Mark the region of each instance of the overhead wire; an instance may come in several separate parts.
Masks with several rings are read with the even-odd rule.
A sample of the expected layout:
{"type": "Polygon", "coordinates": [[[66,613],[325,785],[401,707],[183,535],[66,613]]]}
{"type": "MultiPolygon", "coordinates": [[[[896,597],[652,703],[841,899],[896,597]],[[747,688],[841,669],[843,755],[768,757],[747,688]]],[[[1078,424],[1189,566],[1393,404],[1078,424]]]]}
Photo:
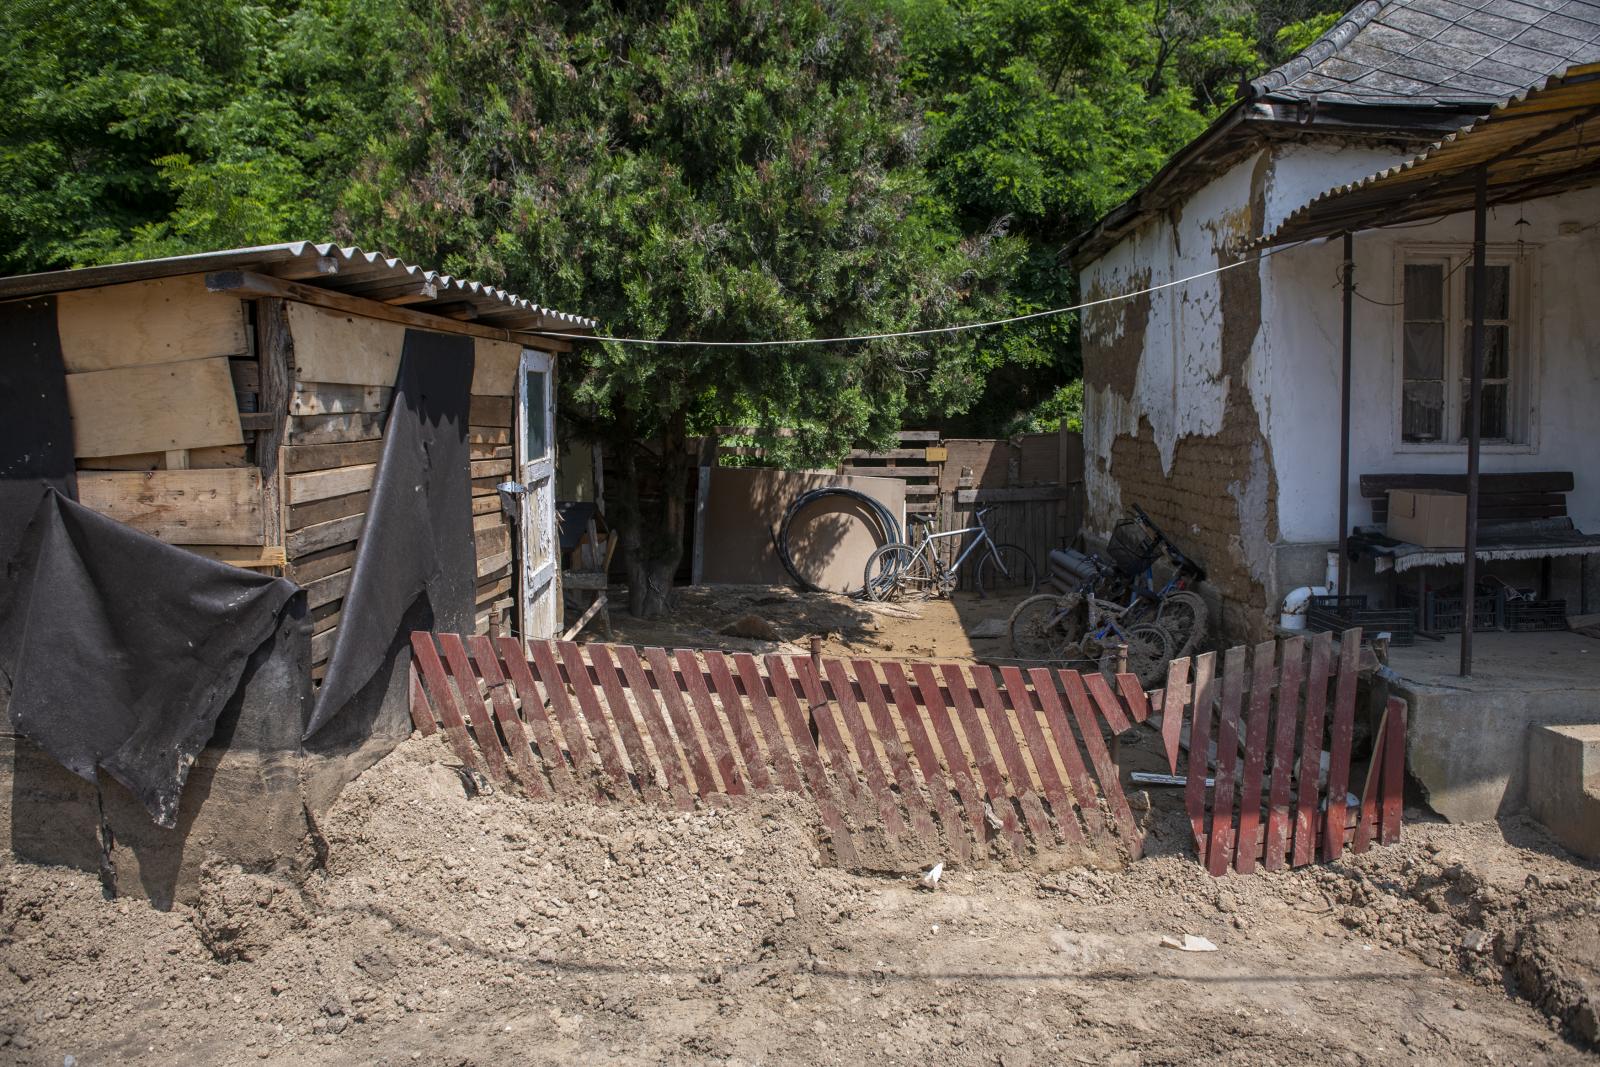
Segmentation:
{"type": "Polygon", "coordinates": [[[1069,306],[1022,314],[995,320],[913,330],[831,337],[766,340],[691,340],[638,338],[549,331],[527,331],[530,335],[570,340],[651,346],[756,348],[851,343],[917,337],[985,329],[1070,313],[1134,298],[1214,276],[1237,267],[1256,262],[1306,243],[1301,241],[1275,247],[1218,267],[1137,290],[1096,299],[1069,306]]]}

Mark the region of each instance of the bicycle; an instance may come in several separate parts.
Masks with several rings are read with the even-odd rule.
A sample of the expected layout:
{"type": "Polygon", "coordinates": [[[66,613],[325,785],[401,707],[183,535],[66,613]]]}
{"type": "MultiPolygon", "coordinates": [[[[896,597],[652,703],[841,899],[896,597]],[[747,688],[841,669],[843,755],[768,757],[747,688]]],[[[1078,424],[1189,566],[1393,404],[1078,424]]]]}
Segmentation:
{"type": "Polygon", "coordinates": [[[1033,560],[1018,546],[993,541],[983,519],[994,508],[981,508],[976,513],[974,526],[938,533],[932,532],[933,518],[914,514],[908,517],[908,525],[923,525],[922,538],[916,545],[897,543],[882,545],[869,557],[865,570],[865,594],[870,600],[885,602],[900,598],[921,599],[936,595],[948,595],[955,590],[962,567],[975,553],[979,553],[975,582],[980,597],[1032,594],[1038,586],[1033,560]],[[945,565],[935,550],[935,541],[975,535],[953,562],[945,565]]]}
{"type": "Polygon", "coordinates": [[[1076,650],[1083,659],[1099,660],[1103,670],[1117,643],[1128,645],[1130,663],[1144,665],[1134,671],[1148,684],[1154,683],[1144,675],[1157,669],[1152,656],[1163,655],[1168,659],[1189,655],[1205,636],[1206,605],[1199,595],[1187,589],[1188,583],[1205,579],[1204,567],[1177,548],[1138,505],[1133,505],[1134,518],[1118,524],[1106,548],[1113,562],[1069,550],[1052,554],[1053,562],[1078,582],[1067,595],[1041,594],[1020,603],[1007,623],[1013,654],[1030,659],[1059,659],[1076,650]],[[1163,554],[1173,566],[1173,573],[1159,590],[1154,588],[1154,561],[1163,554]],[[1137,648],[1128,639],[1139,626],[1154,626],[1166,636],[1165,644],[1147,630],[1140,630],[1137,648]]]}

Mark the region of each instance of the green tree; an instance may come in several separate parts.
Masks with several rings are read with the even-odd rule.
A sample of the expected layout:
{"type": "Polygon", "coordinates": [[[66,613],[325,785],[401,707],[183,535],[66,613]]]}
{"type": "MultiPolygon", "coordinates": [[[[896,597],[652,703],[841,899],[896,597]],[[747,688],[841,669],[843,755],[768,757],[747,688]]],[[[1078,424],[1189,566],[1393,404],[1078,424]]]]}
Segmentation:
{"type": "MultiPolygon", "coordinates": [[[[897,43],[881,13],[859,0],[677,0],[645,10],[605,3],[487,5],[453,0],[431,6],[416,56],[418,94],[347,200],[346,227],[458,274],[496,280],[547,304],[595,316],[613,334],[706,342],[876,333],[961,322],[1003,305],[1017,246],[992,233],[966,238],[918,164],[926,129],[899,76],[897,43]]],[[[607,440],[623,476],[607,493],[629,568],[632,611],[651,615],[665,609],[684,543],[689,436],[730,418],[797,428],[796,457],[833,458],[860,440],[886,440],[907,411],[938,412],[970,403],[983,385],[984,367],[972,338],[959,336],[798,348],[602,346],[582,343],[563,363],[566,423],[607,440]]]]}
{"type": "Polygon", "coordinates": [[[237,0],[10,0],[0,13],[0,182],[8,192],[0,204],[0,270],[19,272],[327,235],[350,174],[379,131],[387,128],[404,87],[397,75],[408,20],[400,0],[297,0],[274,6],[237,0]]]}

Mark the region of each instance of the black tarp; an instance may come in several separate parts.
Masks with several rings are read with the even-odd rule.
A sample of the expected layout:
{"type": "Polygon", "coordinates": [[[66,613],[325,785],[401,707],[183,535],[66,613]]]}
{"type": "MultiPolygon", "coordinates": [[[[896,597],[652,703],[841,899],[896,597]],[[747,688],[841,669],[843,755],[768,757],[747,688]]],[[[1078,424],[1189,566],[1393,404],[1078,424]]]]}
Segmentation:
{"type": "Polygon", "coordinates": [[[175,826],[180,793],[196,756],[212,736],[221,713],[233,699],[252,654],[272,638],[298,589],[291,582],[222,564],[165,543],[71,501],[50,488],[40,500],[15,559],[20,576],[9,605],[0,606],[0,667],[11,684],[10,715],[15,731],[40,745],[69,770],[91,782],[102,767],[134,794],[160,826],[175,826]]]}
{"type": "Polygon", "coordinates": [[[326,676],[304,738],[325,746],[331,738],[358,740],[364,731],[338,723],[341,718],[370,713],[370,703],[388,689],[384,668],[398,663],[412,627],[459,633],[473,632],[476,570],[467,433],[475,349],[471,337],[407,330],[367,513],[326,676]]]}
{"type": "Polygon", "coordinates": [[[54,299],[46,297],[0,304],[0,614],[9,600],[8,585],[17,579],[16,568],[8,566],[47,487],[76,498],[74,447],[63,360],[57,331],[54,299]]]}

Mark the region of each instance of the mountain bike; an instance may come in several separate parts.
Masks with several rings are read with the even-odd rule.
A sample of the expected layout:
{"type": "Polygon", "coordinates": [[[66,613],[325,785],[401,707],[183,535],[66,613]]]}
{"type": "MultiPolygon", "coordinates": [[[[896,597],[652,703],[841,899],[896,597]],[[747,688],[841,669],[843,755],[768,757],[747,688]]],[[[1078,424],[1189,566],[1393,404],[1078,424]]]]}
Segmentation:
{"type": "Polygon", "coordinates": [[[1132,506],[1133,517],[1117,525],[1106,549],[1112,560],[1070,551],[1052,552],[1052,567],[1073,585],[1065,596],[1046,592],[1021,602],[1007,623],[1013,654],[1028,659],[1081,658],[1092,662],[1106,660],[1117,644],[1129,645],[1129,662],[1147,663],[1155,671],[1151,657],[1163,653],[1168,659],[1190,655],[1204,637],[1208,610],[1203,600],[1186,586],[1205,578],[1205,568],[1175,546],[1138,505],[1132,506]],[[1164,555],[1172,565],[1172,574],[1159,589],[1154,587],[1154,561],[1164,555]],[[1159,628],[1167,638],[1165,645],[1146,630],[1141,630],[1138,649],[1127,639],[1139,625],[1159,628]]]}
{"type": "Polygon", "coordinates": [[[870,556],[865,569],[865,596],[875,601],[885,602],[900,599],[923,599],[937,595],[949,595],[957,587],[961,569],[976,555],[975,584],[980,597],[1032,594],[1038,585],[1034,562],[1019,546],[994,542],[983,520],[994,508],[980,508],[976,513],[974,526],[937,533],[933,532],[934,519],[912,513],[907,524],[923,526],[921,541],[915,545],[895,543],[883,545],[870,556]],[[943,563],[936,549],[936,542],[970,535],[972,539],[950,564],[943,563]]]}

